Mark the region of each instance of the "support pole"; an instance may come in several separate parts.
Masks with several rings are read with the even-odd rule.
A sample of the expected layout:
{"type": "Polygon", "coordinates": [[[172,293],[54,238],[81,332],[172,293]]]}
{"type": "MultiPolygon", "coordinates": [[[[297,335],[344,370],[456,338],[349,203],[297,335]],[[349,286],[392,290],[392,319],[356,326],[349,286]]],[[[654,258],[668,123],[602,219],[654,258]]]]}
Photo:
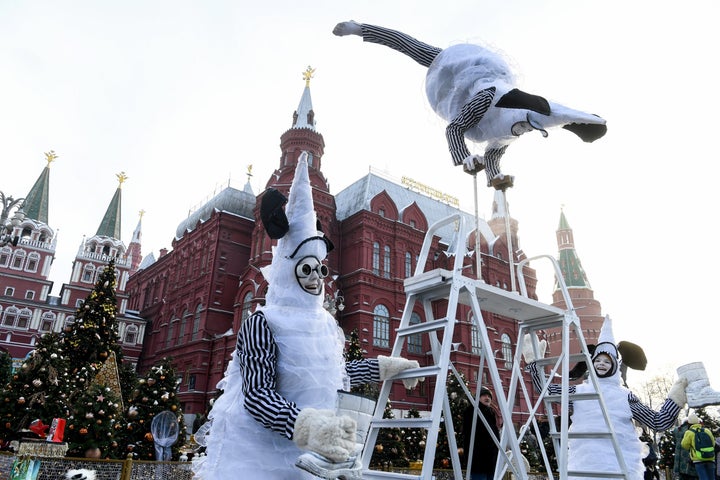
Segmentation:
{"type": "Polygon", "coordinates": [[[481,267],[482,263],[481,256],[479,234],[479,220],[478,195],[477,172],[473,173],[474,195],[474,203],[475,225],[475,246],[476,268],[476,275],[477,279],[482,281],[482,274],[481,267]]]}
{"type": "Polygon", "coordinates": [[[516,290],[515,270],[514,255],[514,250],[512,242],[510,215],[506,195],[506,190],[502,190],[501,192],[504,205],[505,219],[506,237],[508,252],[508,260],[510,271],[511,287],[511,291],[515,292],[516,290]]]}

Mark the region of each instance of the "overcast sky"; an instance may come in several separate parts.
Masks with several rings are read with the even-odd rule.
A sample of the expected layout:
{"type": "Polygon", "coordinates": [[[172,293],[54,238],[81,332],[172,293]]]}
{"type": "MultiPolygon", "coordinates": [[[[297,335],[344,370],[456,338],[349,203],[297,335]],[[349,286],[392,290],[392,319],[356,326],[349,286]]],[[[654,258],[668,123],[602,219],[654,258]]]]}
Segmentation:
{"type": "MultiPolygon", "coordinates": [[[[245,2],[237,1],[0,1],[0,157],[4,166],[0,188],[6,195],[25,196],[45,165],[43,153],[53,149],[60,157],[51,165],[50,226],[59,231],[53,294],[69,279],[71,264],[84,236],[94,235],[117,186],[116,174],[124,170],[122,238],[127,245],[143,209],[143,254],[170,247],[177,225],[192,211],[227,185],[243,188],[248,165],[253,165],[251,184],[257,195],[280,162],[279,136],[289,128],[304,87],[302,73],[308,65],[316,69],[311,88],[318,129],[327,143],[322,167],[334,194],[367,173],[370,167],[398,180],[404,175],[460,198],[463,210],[474,211],[472,178],[452,165],[444,138],[444,123],[430,110],[424,95],[424,68],[398,53],[353,37],[335,37],[331,32],[337,22],[350,19],[396,28],[439,47],[465,42],[484,43],[504,52],[520,74],[519,87],[570,107],[602,115],[609,123],[606,137],[587,145],[567,131],[552,130],[548,139],[529,133],[510,147],[502,162],[504,172],[517,176],[514,188],[508,191],[511,215],[519,221],[520,247],[530,256],[558,253],[555,234],[562,207],[574,232],[577,251],[604,312],[614,317],[616,337],[644,345],[650,361],[646,375],[630,374],[631,383],[697,359],[707,363],[715,383],[720,389],[720,362],[713,359],[720,335],[714,303],[718,260],[717,115],[718,108],[717,23],[720,8],[716,0],[686,2],[547,0],[469,1],[451,0],[304,1],[245,2]]],[[[549,301],[553,273],[540,262],[532,262],[540,273],[540,300],[549,301]]],[[[493,191],[481,185],[478,204],[482,217],[490,216],[493,191]]]]}

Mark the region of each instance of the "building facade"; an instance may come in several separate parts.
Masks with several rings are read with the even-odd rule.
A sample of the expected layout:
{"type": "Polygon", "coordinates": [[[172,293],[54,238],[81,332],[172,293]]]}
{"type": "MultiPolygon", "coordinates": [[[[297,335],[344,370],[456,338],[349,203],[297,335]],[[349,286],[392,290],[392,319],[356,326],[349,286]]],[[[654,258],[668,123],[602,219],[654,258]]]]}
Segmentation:
{"type": "MultiPolygon", "coordinates": [[[[60,332],[74,321],[76,310],[92,290],[98,277],[111,260],[115,260],[117,281],[116,294],[118,302],[117,324],[126,362],[136,365],[140,356],[146,321],[128,309],[127,283],[133,271],[133,262],[139,262],[141,222],[139,222],[129,248],[120,240],[121,186],[126,177],[122,174],[118,175],[119,184],[95,235],[83,239],[74,258],[70,281],[62,285],[59,296],[50,295],[53,285],[49,278],[57,246],[56,231],[49,224],[50,164],[58,157],[52,152],[46,154],[47,164],[23,201],[15,206],[25,215],[21,222],[13,226],[9,236],[15,240],[0,247],[0,346],[10,354],[15,365],[19,365],[35,345],[40,336],[49,332],[60,332]]],[[[2,205],[7,215],[8,204],[2,205]]]]}
{"type": "MultiPolygon", "coordinates": [[[[263,304],[267,284],[260,269],[271,262],[273,241],[265,234],[258,210],[264,191],[255,196],[248,182],[243,191],[227,188],[178,226],[171,252],[163,252],[156,262],[141,269],[129,280],[130,307],[149,323],[140,368],[145,370],[164,356],[172,357],[180,378],[180,398],[186,414],[203,413],[217,393],[216,384],[221,379],[231,355],[241,323],[256,308],[263,304]]],[[[328,256],[329,275],[326,280],[326,306],[337,318],[346,335],[356,329],[366,358],[390,354],[405,304],[404,279],[412,275],[428,226],[460,210],[449,198],[406,178],[399,183],[372,172],[333,196],[322,172],[324,138],[316,129],[310,91],[307,83],[289,129],[280,136],[280,160],[266,185],[288,194],[300,152],[309,151],[309,170],[317,217],[336,247],[328,256]]],[[[525,258],[522,250],[508,247],[508,239],[517,247],[517,221],[508,217],[502,193],[497,192],[490,221],[481,221],[469,242],[469,254],[465,261],[467,275],[476,276],[475,235],[479,236],[482,279],[496,286],[510,290],[512,283],[507,251],[512,251],[515,263],[525,258]]],[[[488,382],[488,372],[479,372],[479,339],[469,308],[460,306],[452,360],[474,387],[477,379],[488,382]]],[[[518,325],[509,319],[489,314],[484,318],[504,384],[509,383],[513,354],[517,340],[518,325]]],[[[428,383],[411,392],[398,385],[393,395],[393,408],[429,410],[433,386],[428,383]]],[[[451,227],[433,239],[431,255],[424,269],[451,268],[453,259],[445,256],[445,249],[456,240],[451,227]]],[[[405,355],[427,365],[430,347],[425,337],[407,342],[405,355]]],[[[528,266],[524,273],[529,295],[534,298],[537,280],[533,269],[528,266]]],[[[414,321],[422,321],[424,311],[413,312],[414,321]]],[[[475,216],[460,212],[474,226],[475,216]]]]}

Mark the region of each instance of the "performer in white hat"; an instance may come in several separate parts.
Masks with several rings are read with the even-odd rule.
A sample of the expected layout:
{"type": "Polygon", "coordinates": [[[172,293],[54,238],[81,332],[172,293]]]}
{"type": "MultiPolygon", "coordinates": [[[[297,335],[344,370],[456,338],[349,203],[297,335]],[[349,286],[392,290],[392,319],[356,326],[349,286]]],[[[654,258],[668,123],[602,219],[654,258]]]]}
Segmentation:
{"type": "MultiPolygon", "coordinates": [[[[361,464],[357,453],[356,422],[350,416],[335,413],[338,391],[346,387],[374,381],[381,381],[409,368],[418,368],[418,362],[398,357],[381,357],[345,363],[343,356],[345,338],[334,317],[323,308],[324,279],[329,273],[324,261],[333,244],[318,228],[308,171],[307,152],[300,155],[286,206],[284,196],[275,190],[266,190],[261,207],[261,217],[269,235],[278,241],[271,264],[262,271],[269,284],[264,304],[244,321],[238,334],[237,346],[224,378],[217,387],[225,391],[215,402],[209,414],[211,425],[207,442],[207,456],[196,468],[196,479],[211,480],[275,480],[323,478],[360,478],[361,464]]],[[[412,388],[418,382],[415,378],[407,387],[412,388]]]]}
{"type": "MultiPolygon", "coordinates": [[[[643,478],[643,445],[633,424],[634,420],[656,431],[663,431],[673,427],[680,410],[686,403],[685,389],[688,381],[683,377],[676,380],[659,410],[655,411],[640,401],[638,397],[622,385],[620,373],[620,360],[612,329],[611,319],[606,316],[592,357],[592,361],[606,407],[622,452],[625,464],[628,469],[628,478],[637,479],[643,478]]],[[[573,438],[568,441],[568,470],[619,473],[620,469],[610,438],[573,438]]],[[[597,400],[574,401],[569,432],[598,432],[607,429],[597,400]]],[[[540,391],[544,382],[535,360],[530,336],[526,335],[523,341],[523,357],[531,374],[535,390],[540,391]]],[[[594,393],[594,386],[587,380],[579,385],[570,385],[569,393],[594,393]]],[[[561,384],[549,384],[547,390],[548,394],[559,395],[561,391],[561,384]]],[[[540,344],[540,357],[544,356],[546,344],[543,339],[540,344]]]]}

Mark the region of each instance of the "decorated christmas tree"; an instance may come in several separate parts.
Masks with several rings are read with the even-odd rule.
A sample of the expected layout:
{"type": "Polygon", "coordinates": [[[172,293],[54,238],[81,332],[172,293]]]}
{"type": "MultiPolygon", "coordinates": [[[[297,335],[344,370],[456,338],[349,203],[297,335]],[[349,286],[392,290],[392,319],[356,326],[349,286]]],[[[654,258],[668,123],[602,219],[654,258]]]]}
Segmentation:
{"type": "MultiPolygon", "coordinates": [[[[449,400],[457,447],[461,448],[463,444],[463,436],[462,431],[464,410],[469,404],[464,390],[456,377],[452,372],[448,372],[448,378],[446,383],[447,393],[449,400]]],[[[435,468],[449,468],[451,464],[450,455],[450,448],[445,425],[446,419],[440,425],[435,456],[435,468]]],[[[463,374],[459,372],[461,378],[467,389],[468,383],[463,374]]]]}
{"type": "Polygon", "coordinates": [[[661,469],[666,469],[668,468],[672,470],[674,466],[675,452],[675,442],[673,430],[671,429],[664,432],[658,442],[659,457],[658,468],[661,469]]]}
{"type": "MultiPolygon", "coordinates": [[[[346,362],[358,361],[364,359],[364,354],[360,342],[357,327],[351,331],[350,335],[349,344],[344,354],[346,362]]],[[[350,391],[356,393],[375,399],[378,397],[378,385],[373,382],[351,387],[350,391]]]]}
{"type": "Polygon", "coordinates": [[[8,384],[12,377],[12,357],[8,352],[4,350],[0,350],[0,387],[8,384]]]}
{"type": "Polygon", "coordinates": [[[92,382],[90,386],[86,388],[75,402],[72,414],[67,420],[65,440],[71,445],[66,455],[74,457],[120,458],[118,452],[118,444],[116,439],[122,426],[121,415],[122,411],[119,397],[111,388],[99,382],[92,382]]]}
{"type": "MultiPolygon", "coordinates": [[[[427,434],[427,430],[423,428],[409,428],[402,431],[401,432],[406,454],[408,461],[412,461],[423,460],[425,450],[427,434]]],[[[419,410],[411,408],[408,413],[406,418],[420,418],[419,410]]]]}
{"type": "Polygon", "coordinates": [[[68,414],[68,406],[73,401],[74,385],[67,374],[68,364],[64,350],[64,341],[61,335],[50,333],[41,337],[35,349],[31,351],[21,366],[4,387],[0,396],[0,437],[4,441],[10,441],[22,435],[31,437],[39,434],[27,431],[32,421],[39,420],[44,425],[50,425],[54,418],[66,418],[68,414]]]}
{"type": "MultiPolygon", "coordinates": [[[[383,469],[390,469],[394,467],[408,467],[408,462],[402,439],[402,434],[400,428],[383,428],[379,430],[373,454],[371,458],[371,466],[383,469]]],[[[383,418],[391,419],[395,418],[390,401],[388,402],[384,410],[383,418]]]]}
{"type": "Polygon", "coordinates": [[[133,457],[142,460],[155,460],[154,440],[151,430],[152,421],[157,414],[165,411],[169,411],[176,415],[180,424],[179,440],[172,447],[173,459],[177,460],[179,456],[179,449],[184,443],[186,428],[177,393],[177,381],[175,371],[169,358],[163,358],[161,362],[152,367],[139,382],[128,404],[123,439],[125,454],[131,453],[133,457]]]}

